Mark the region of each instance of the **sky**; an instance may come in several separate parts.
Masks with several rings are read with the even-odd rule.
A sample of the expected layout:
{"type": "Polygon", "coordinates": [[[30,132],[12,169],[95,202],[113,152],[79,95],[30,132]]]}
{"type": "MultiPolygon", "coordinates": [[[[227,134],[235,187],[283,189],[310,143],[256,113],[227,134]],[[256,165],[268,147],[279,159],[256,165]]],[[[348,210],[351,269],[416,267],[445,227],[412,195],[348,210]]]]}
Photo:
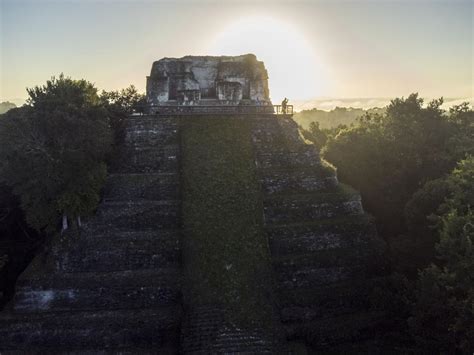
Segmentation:
{"type": "Polygon", "coordinates": [[[26,88],[42,84],[52,76],[62,73],[73,78],[90,80],[100,89],[113,90],[133,85],[143,92],[153,62],[164,57],[181,57],[185,55],[230,55],[252,53],[265,62],[269,75],[270,97],[277,103],[285,96],[302,105],[325,104],[329,102],[357,102],[364,105],[416,93],[425,98],[445,97],[453,101],[473,98],[473,32],[474,2],[470,0],[440,0],[280,1],[261,0],[241,1],[177,0],[173,1],[131,0],[114,1],[110,0],[0,0],[0,71],[0,101],[10,100],[19,103],[27,97],[26,88]]]}

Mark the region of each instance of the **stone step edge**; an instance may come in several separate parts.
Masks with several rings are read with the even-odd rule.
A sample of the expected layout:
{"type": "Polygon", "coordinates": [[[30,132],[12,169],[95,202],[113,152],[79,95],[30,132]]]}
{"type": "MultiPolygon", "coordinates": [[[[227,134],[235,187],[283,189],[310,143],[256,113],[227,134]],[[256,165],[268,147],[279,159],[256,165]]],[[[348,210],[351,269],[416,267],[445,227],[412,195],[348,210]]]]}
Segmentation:
{"type": "MultiPolygon", "coordinates": [[[[113,177],[132,176],[139,176],[168,177],[178,177],[180,173],[176,172],[164,172],[158,173],[160,172],[155,173],[151,172],[146,172],[142,173],[108,173],[107,178],[113,177]]],[[[175,182],[178,183],[178,181],[175,182]]]]}
{"type": "Polygon", "coordinates": [[[100,282],[102,278],[111,280],[122,279],[122,282],[133,281],[131,284],[140,280],[149,278],[153,276],[152,280],[159,281],[155,278],[159,277],[161,281],[169,279],[177,281],[181,276],[181,267],[177,265],[179,267],[173,268],[168,267],[157,269],[140,269],[134,270],[97,272],[91,271],[80,272],[80,271],[64,273],[63,271],[46,275],[28,277],[22,278],[21,275],[17,283],[17,288],[28,287],[40,283],[42,284],[37,286],[51,286],[52,283],[61,282],[77,282],[85,280],[94,280],[91,282],[100,282]]]}
{"type": "Polygon", "coordinates": [[[280,223],[271,223],[264,226],[265,230],[274,231],[272,230],[283,229],[306,228],[316,227],[321,228],[324,226],[328,226],[343,223],[350,223],[357,222],[357,220],[362,220],[360,224],[369,224],[374,223],[374,219],[370,214],[365,213],[363,214],[349,215],[341,217],[342,216],[337,216],[329,218],[325,218],[321,219],[304,222],[280,223]]]}

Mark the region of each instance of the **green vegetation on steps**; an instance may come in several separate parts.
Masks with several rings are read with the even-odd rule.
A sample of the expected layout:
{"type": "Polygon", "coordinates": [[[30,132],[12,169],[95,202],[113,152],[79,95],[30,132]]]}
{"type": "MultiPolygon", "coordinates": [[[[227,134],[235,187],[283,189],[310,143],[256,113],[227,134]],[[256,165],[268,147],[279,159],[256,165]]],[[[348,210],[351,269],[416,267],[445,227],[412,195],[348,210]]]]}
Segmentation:
{"type": "Polygon", "coordinates": [[[251,122],[246,120],[232,120],[201,117],[182,121],[182,186],[183,210],[185,281],[187,288],[184,292],[185,303],[190,301],[194,305],[210,304],[223,306],[228,310],[232,321],[242,326],[257,324],[271,327],[272,317],[272,280],[270,256],[266,237],[263,230],[262,201],[254,160],[251,138],[251,122]]]}

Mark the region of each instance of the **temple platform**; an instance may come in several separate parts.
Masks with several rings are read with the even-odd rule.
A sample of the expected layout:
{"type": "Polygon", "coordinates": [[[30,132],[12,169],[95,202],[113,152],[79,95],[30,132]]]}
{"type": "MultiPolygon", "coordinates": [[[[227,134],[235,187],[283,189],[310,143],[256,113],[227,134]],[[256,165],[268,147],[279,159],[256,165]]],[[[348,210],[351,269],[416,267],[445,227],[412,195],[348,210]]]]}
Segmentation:
{"type": "Polygon", "coordinates": [[[214,114],[221,115],[278,115],[292,117],[293,115],[293,105],[287,105],[285,110],[281,105],[152,105],[145,108],[144,112],[149,114],[160,115],[210,115],[214,114]]]}

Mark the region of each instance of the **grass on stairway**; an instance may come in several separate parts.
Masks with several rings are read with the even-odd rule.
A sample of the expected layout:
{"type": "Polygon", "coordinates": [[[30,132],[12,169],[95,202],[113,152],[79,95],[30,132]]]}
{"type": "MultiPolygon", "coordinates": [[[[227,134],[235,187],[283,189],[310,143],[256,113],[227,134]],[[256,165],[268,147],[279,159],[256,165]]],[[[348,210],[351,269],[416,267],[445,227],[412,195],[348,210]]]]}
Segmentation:
{"type": "Polygon", "coordinates": [[[190,120],[183,120],[181,132],[182,156],[182,185],[184,238],[183,242],[186,291],[184,290],[185,303],[222,305],[231,310],[232,320],[248,326],[253,322],[271,322],[272,312],[271,300],[273,283],[272,279],[270,255],[266,236],[263,229],[262,198],[255,165],[251,134],[251,122],[247,120],[212,119],[203,117],[190,120]]]}

